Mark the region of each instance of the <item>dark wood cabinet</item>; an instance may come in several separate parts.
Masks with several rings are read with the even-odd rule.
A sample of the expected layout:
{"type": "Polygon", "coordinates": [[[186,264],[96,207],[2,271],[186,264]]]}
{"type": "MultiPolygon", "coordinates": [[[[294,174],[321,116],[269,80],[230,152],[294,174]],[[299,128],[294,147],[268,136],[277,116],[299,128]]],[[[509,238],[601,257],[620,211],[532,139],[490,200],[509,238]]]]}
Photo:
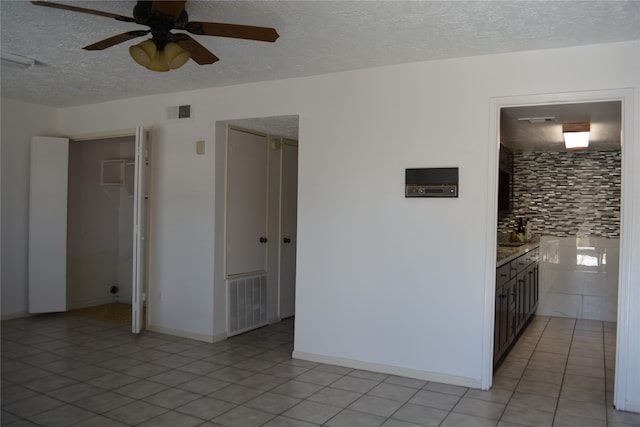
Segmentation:
{"type": "Polygon", "coordinates": [[[498,188],[498,212],[503,214],[509,211],[512,207],[513,191],[512,179],[513,173],[513,155],[511,151],[501,144],[499,152],[499,165],[498,188]]]}
{"type": "Polygon", "coordinates": [[[539,291],[538,274],[538,248],[534,248],[497,268],[496,281],[495,315],[494,334],[494,367],[498,364],[504,357],[513,343],[522,332],[535,312],[538,302],[539,291]]]}

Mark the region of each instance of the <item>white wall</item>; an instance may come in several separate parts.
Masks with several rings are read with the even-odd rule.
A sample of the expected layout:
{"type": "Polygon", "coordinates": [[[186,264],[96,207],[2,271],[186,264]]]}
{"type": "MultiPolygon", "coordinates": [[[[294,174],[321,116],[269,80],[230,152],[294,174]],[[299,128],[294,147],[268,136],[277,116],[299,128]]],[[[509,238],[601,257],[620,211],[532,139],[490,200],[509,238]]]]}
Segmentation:
{"type": "MultiPolygon", "coordinates": [[[[213,303],[214,223],[215,160],[209,147],[213,142],[216,121],[236,118],[300,114],[297,298],[295,350],[298,356],[357,364],[461,384],[480,385],[483,380],[483,338],[491,336],[482,326],[491,313],[484,313],[485,292],[496,255],[485,253],[494,238],[494,228],[488,233],[487,224],[496,221],[487,195],[495,184],[495,173],[488,165],[497,146],[490,131],[490,100],[494,97],[628,87],[640,90],[640,42],[635,42],[416,63],[311,77],[140,98],[61,110],[61,130],[70,134],[143,125],[153,127],[151,282],[152,324],[206,338],[225,330],[213,303]],[[402,193],[405,167],[456,166],[460,168],[460,197],[456,199],[405,199],[402,193]],[[167,106],[190,103],[195,116],[189,122],[166,121],[167,106]],[[194,143],[199,139],[207,140],[207,156],[196,156],[194,143]]],[[[640,290],[632,289],[628,358],[640,367],[640,290]]],[[[630,406],[640,404],[640,381],[630,381],[623,388],[630,406]]],[[[633,259],[640,260],[640,225],[636,225],[627,251],[633,259]]],[[[628,143],[639,148],[633,152],[633,171],[640,172],[640,143],[636,133],[628,143]]],[[[640,282],[640,261],[629,272],[632,283],[640,282]]],[[[640,203],[640,192],[635,191],[632,203],[640,203]]],[[[632,379],[640,378],[632,368],[632,379]]],[[[635,114],[636,130],[640,122],[635,114]]]]}
{"type": "Polygon", "coordinates": [[[13,101],[3,98],[1,102],[1,180],[2,184],[1,191],[1,256],[1,314],[3,319],[27,315],[27,250],[29,165],[31,136],[38,135],[56,136],[58,126],[58,111],[53,108],[13,101]]]}
{"type": "Polygon", "coordinates": [[[536,314],[543,315],[616,322],[617,317],[619,250],[619,239],[610,239],[602,237],[562,237],[542,236],[540,243],[540,300],[536,314]]]}

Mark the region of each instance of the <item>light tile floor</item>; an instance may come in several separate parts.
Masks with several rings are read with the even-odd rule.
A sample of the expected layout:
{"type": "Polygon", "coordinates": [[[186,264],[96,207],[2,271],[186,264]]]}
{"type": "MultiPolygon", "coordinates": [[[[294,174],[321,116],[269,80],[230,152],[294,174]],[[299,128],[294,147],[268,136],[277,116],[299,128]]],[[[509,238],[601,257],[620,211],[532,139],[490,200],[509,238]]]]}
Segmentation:
{"type": "Polygon", "coordinates": [[[495,426],[640,426],[640,415],[615,411],[612,407],[615,324],[559,318],[536,317],[496,373],[492,391],[483,391],[421,380],[290,359],[293,346],[293,319],[217,343],[211,344],[150,332],[132,336],[126,327],[64,315],[50,315],[2,322],[2,394],[2,426],[173,426],[311,427],[321,425],[330,427],[495,426]]]}

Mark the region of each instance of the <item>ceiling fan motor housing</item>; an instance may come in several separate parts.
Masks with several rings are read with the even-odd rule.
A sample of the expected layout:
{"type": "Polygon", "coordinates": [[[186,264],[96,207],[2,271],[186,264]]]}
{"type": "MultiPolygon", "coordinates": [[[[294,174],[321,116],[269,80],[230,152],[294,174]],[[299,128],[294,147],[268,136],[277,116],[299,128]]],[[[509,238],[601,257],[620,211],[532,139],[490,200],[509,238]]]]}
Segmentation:
{"type": "Polygon", "coordinates": [[[153,9],[153,2],[148,0],[142,0],[137,2],[133,12],[133,16],[137,24],[148,26],[149,27],[158,50],[164,50],[167,43],[171,41],[172,35],[170,31],[173,29],[181,29],[185,27],[188,22],[188,15],[184,7],[177,18],[171,15],[153,9]]]}

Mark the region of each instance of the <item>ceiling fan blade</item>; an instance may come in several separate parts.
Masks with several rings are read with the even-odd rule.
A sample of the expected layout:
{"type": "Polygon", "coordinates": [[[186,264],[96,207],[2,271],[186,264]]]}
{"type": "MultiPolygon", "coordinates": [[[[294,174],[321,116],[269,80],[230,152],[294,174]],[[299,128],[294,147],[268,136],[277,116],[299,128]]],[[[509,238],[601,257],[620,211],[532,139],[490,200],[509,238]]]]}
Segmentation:
{"type": "Polygon", "coordinates": [[[184,29],[192,34],[225,37],[270,42],[275,42],[279,36],[276,30],[272,28],[221,23],[201,22],[188,22],[184,29]]]}
{"type": "Polygon", "coordinates": [[[69,5],[57,3],[46,1],[32,1],[31,3],[35,5],[48,7],[53,8],[85,13],[107,17],[115,19],[120,21],[127,22],[135,22],[134,18],[124,16],[112,13],[106,12],[69,5]]]}
{"type": "Polygon", "coordinates": [[[89,50],[102,50],[126,41],[148,34],[150,30],[135,30],[113,36],[95,43],[87,46],[82,49],[89,50]]]}
{"type": "Polygon", "coordinates": [[[174,19],[178,19],[185,7],[186,0],[173,1],[169,1],[153,0],[151,8],[152,12],[158,12],[164,15],[172,16],[174,19]]]}
{"type": "Polygon", "coordinates": [[[212,53],[208,49],[186,34],[176,34],[174,37],[175,42],[179,44],[182,48],[190,52],[191,56],[194,61],[200,65],[211,64],[219,60],[219,58],[212,53]]]}

